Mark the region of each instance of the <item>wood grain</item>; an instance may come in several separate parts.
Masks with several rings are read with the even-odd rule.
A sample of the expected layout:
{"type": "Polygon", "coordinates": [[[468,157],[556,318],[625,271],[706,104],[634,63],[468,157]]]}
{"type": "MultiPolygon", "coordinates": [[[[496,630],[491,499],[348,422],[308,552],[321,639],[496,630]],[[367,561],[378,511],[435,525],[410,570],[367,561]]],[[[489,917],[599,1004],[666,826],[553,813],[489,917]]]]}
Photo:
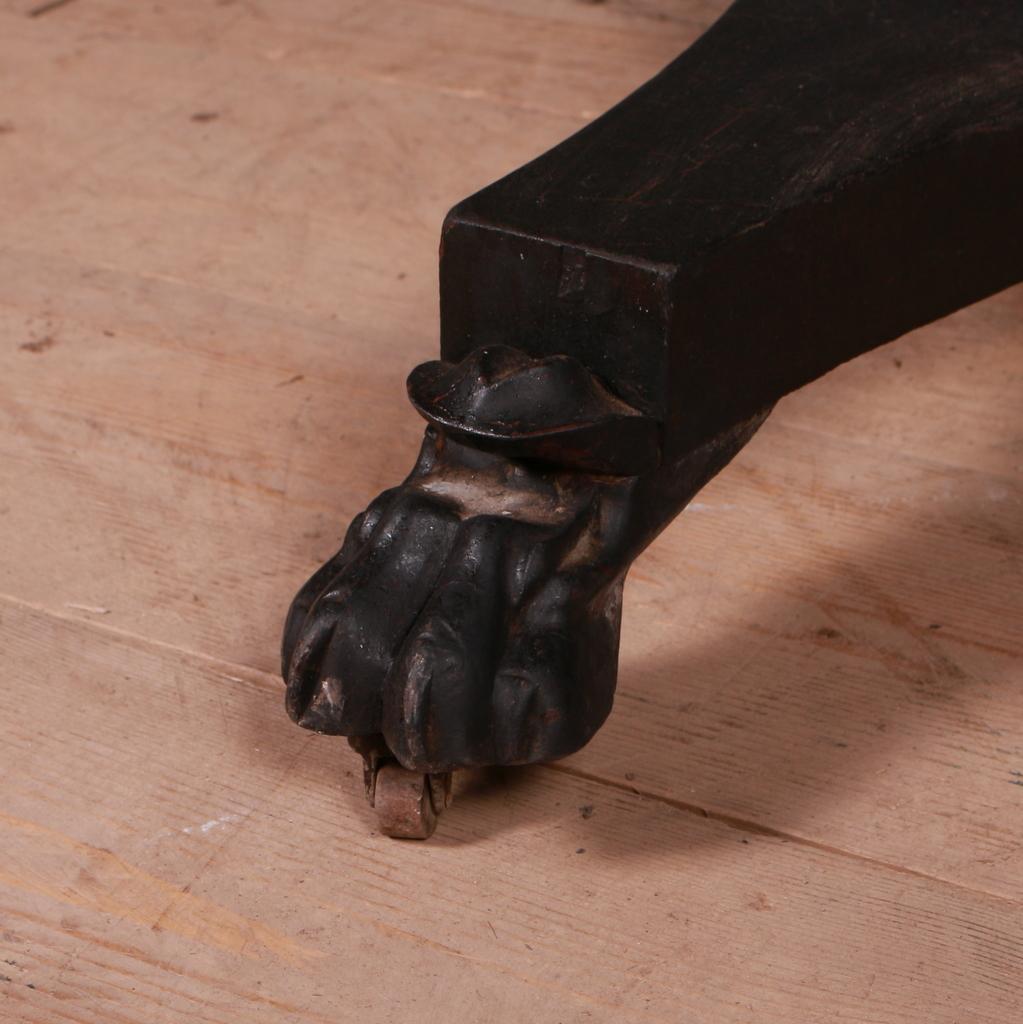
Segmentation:
{"type": "Polygon", "coordinates": [[[1014,289],[859,360],[783,402],[754,442],[635,566],[627,591],[621,687],[614,716],[589,749],[557,767],[469,777],[433,843],[408,847],[375,837],[345,745],[305,735],[285,721],[275,674],[280,621],[294,588],[335,546],[350,516],[408,469],[422,425],[402,397],[405,372],[436,351],[436,241],[442,214],[454,201],[565,136],[685,46],[721,5],[427,0],[373,4],[186,3],[145,8],[118,0],[80,0],[33,19],[21,3],[0,4],[0,218],[0,641],[4,656],[0,748],[0,1018],[20,1021],[323,1020],[494,1020],[1009,1021],[1019,1001],[1023,739],[1022,677],[1023,289],[1014,289]]]}
{"type": "Polygon", "coordinates": [[[122,1020],[336,1020],[355,1013],[386,1021],[417,1010],[434,1019],[638,1020],[767,1021],[812,1020],[823,1005],[836,1020],[908,1021],[922,1003],[933,1007],[930,1021],[960,1020],[954,1000],[967,1000],[976,1021],[1005,1021],[1022,994],[1019,905],[899,871],[705,820],[658,801],[546,769],[463,778],[457,806],[435,843],[402,845],[378,836],[335,743],[279,727],[279,694],[275,682],[44,613],[6,602],[1,607],[9,672],[31,679],[46,650],[47,685],[26,687],[4,710],[3,913],[9,997],[25,1007],[25,1019],[122,1020]]]}

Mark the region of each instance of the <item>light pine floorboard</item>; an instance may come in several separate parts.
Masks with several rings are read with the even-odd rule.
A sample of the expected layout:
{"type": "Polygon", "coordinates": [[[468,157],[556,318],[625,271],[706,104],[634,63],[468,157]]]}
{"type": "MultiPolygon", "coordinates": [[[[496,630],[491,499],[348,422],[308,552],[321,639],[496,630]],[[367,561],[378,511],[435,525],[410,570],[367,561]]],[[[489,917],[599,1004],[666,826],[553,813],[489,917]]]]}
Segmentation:
{"type": "Polygon", "coordinates": [[[609,723],[585,751],[555,766],[469,774],[430,844],[400,844],[377,837],[346,745],[298,731],[283,716],[276,658],[281,619],[294,588],[335,548],[350,517],[408,470],[422,427],[402,395],[407,369],[437,352],[436,249],[441,217],[452,203],[577,129],[688,45],[724,6],[712,3],[457,0],[133,3],[83,0],[28,18],[36,4],[7,0],[0,4],[0,810],[0,1021],[424,1021],[917,1022],[1014,1022],[1023,999],[1023,295],[1015,288],[847,365],[781,403],[759,435],[635,565],[627,589],[619,697],[609,723]]]}

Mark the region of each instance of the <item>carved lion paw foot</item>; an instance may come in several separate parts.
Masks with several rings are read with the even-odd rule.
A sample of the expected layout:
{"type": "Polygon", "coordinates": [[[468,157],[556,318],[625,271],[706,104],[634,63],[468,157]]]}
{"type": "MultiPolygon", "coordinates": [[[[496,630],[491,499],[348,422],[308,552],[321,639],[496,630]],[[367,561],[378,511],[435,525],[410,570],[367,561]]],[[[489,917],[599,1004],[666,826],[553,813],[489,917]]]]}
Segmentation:
{"type": "Polygon", "coordinates": [[[414,471],[403,485],[380,496],[351,526],[342,549],[299,593],[289,615],[283,654],[288,712],[299,724],[318,731],[352,736],[382,733],[397,759],[406,767],[434,773],[468,765],[525,763],[564,756],[584,745],[609,712],[615,683],[623,569],[597,557],[610,513],[608,485],[588,476],[532,468],[446,440],[430,429],[414,471]]]}
{"type": "Polygon", "coordinates": [[[614,396],[576,360],[564,356],[535,360],[510,348],[480,349],[460,364],[425,363],[409,377],[410,399],[430,423],[416,466],[403,484],[380,495],[351,525],[340,552],[301,589],[289,613],[282,650],[288,712],[297,723],[316,731],[362,738],[379,736],[404,768],[434,774],[465,766],[520,764],[564,757],[588,742],[610,712],[615,685],[624,574],[633,558],[747,439],[760,420],[667,465],[661,462],[659,427],[614,396]]]}

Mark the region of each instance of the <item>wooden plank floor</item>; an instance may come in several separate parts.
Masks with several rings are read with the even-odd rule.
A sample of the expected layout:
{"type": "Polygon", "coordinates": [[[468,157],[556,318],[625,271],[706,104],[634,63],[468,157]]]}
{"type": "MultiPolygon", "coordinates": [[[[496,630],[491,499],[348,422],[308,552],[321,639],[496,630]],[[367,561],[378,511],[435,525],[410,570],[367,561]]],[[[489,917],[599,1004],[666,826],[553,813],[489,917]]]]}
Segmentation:
{"type": "Polygon", "coordinates": [[[403,845],[377,836],[345,745],[297,730],[284,718],[276,669],[281,618],[295,588],[334,549],[349,518],[409,468],[422,425],[402,397],[405,372],[437,348],[436,245],[448,206],[581,126],[689,44],[725,5],[701,0],[173,0],[75,0],[32,17],[40,0],[0,0],[0,1021],[8,1022],[576,1022],[1012,1024],[1023,1003],[1023,288],[1013,289],[863,358],[783,402],[754,441],[636,565],[627,588],[620,692],[613,718],[586,751],[556,766],[469,774],[433,842],[403,845]]]}

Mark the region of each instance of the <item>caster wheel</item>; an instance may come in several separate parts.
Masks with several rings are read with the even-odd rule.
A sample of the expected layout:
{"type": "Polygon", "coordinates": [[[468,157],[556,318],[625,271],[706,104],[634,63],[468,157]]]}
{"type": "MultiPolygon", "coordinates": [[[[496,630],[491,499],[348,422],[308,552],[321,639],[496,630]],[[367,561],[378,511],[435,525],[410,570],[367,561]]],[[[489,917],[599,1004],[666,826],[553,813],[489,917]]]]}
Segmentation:
{"type": "Polygon", "coordinates": [[[349,738],[349,744],[363,758],[363,772],[367,800],[376,811],[379,830],[385,835],[396,838],[427,839],[432,835],[436,827],[438,815],[451,803],[452,773],[427,774],[403,768],[395,759],[381,736],[358,736],[349,738]]]}
{"type": "Polygon", "coordinates": [[[438,815],[450,801],[451,775],[430,775],[408,770],[393,762],[381,765],[377,771],[373,796],[373,805],[377,814],[378,827],[383,834],[396,838],[427,839],[432,835],[436,827],[438,815]]]}

